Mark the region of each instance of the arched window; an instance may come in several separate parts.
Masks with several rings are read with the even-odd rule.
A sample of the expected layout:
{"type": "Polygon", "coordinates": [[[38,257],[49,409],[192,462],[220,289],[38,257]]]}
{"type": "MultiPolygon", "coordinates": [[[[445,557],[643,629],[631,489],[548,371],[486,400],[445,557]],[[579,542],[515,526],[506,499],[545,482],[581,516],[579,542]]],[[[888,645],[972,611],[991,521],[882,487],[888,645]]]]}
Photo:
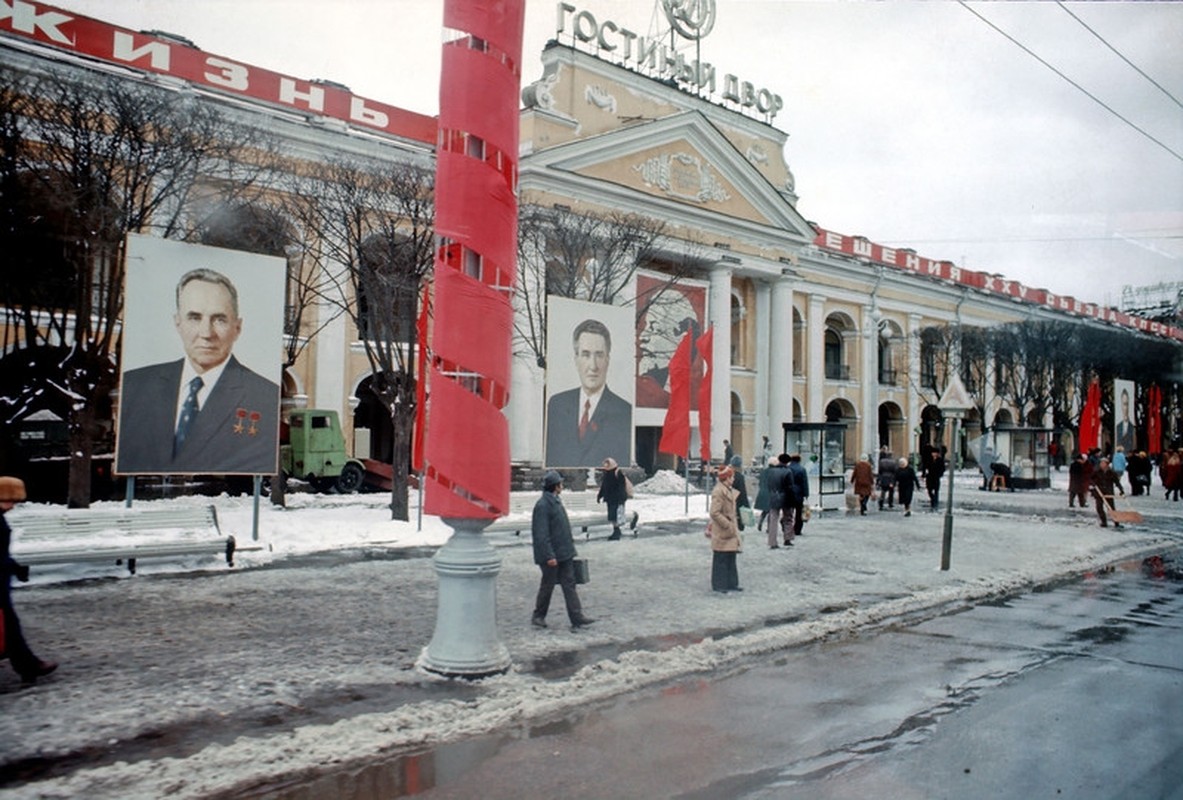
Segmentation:
{"type": "Polygon", "coordinates": [[[840,380],[849,378],[848,372],[843,362],[843,350],[841,334],[832,328],[827,328],[824,335],[824,352],[825,378],[831,380],[840,380]]]}

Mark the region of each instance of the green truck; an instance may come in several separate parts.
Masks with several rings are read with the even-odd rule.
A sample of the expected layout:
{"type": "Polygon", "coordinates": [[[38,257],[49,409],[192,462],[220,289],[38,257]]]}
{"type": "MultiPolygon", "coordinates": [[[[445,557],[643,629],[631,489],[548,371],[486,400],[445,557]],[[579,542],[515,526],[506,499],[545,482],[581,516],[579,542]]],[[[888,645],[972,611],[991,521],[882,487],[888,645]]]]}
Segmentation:
{"type": "Polygon", "coordinates": [[[281,426],[281,468],[286,476],[306,481],[320,492],[352,493],[364,489],[391,490],[392,469],[390,465],[370,459],[358,459],[349,456],[337,411],[322,409],[294,409],[287,414],[287,421],[281,426]]]}

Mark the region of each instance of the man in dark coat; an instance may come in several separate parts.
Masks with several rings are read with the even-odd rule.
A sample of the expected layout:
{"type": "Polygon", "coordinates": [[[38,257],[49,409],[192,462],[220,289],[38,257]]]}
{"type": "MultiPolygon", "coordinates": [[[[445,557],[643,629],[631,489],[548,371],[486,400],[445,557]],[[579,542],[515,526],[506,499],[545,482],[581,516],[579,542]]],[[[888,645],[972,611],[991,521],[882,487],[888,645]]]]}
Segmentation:
{"type": "MultiPolygon", "coordinates": [[[[1095,508],[1101,527],[1107,527],[1107,511],[1112,510],[1115,490],[1117,483],[1117,474],[1111,469],[1109,459],[1102,458],[1091,477],[1091,490],[1094,496],[1095,508]]],[[[1114,526],[1120,528],[1120,524],[1115,521],[1114,526]]]]}
{"type": "Polygon", "coordinates": [[[803,532],[804,518],[804,511],[809,495],[809,481],[808,474],[801,462],[801,457],[799,453],[795,452],[790,455],[789,468],[794,488],[793,505],[794,520],[793,525],[793,534],[789,539],[790,545],[796,536],[800,536],[803,532]]]}
{"type": "Polygon", "coordinates": [[[897,463],[895,458],[886,447],[881,450],[877,467],[879,492],[878,505],[879,509],[883,510],[886,501],[889,508],[894,508],[895,498],[896,474],[897,463]]]}
{"type": "Polygon", "coordinates": [[[1069,507],[1072,508],[1078,501],[1081,508],[1085,507],[1085,498],[1089,491],[1089,476],[1091,472],[1087,460],[1087,456],[1083,453],[1077,453],[1072,463],[1069,467],[1069,482],[1068,486],[1069,500],[1069,507]]]}
{"type": "Polygon", "coordinates": [[[35,656],[25,641],[20,623],[11,602],[11,578],[16,577],[23,582],[28,580],[28,568],[17,563],[10,555],[11,529],[5,517],[6,513],[18,502],[25,500],[26,494],[24,483],[19,478],[5,476],[0,478],[0,579],[2,586],[0,597],[0,611],[3,615],[3,640],[0,644],[0,654],[9,659],[11,665],[25,683],[33,683],[38,678],[52,673],[57,667],[57,663],[44,661],[35,656]]]}
{"type": "MultiPolygon", "coordinates": [[[[789,454],[783,453],[777,456],[776,462],[765,470],[762,476],[763,488],[768,498],[768,519],[767,542],[770,549],[779,549],[779,540],[783,537],[785,546],[791,546],[791,518],[785,523],[786,508],[784,478],[789,475],[789,454]]],[[[791,501],[787,508],[787,514],[791,516],[793,507],[791,501]]]]}
{"type": "Polygon", "coordinates": [[[611,353],[611,337],[608,328],[601,321],[589,319],[582,322],[575,328],[573,335],[575,365],[580,377],[580,387],[561,392],[551,397],[547,404],[545,462],[550,467],[595,467],[609,456],[620,463],[631,463],[632,449],[632,404],[611,391],[606,385],[611,353]]]}
{"type": "Polygon", "coordinates": [[[947,464],[946,457],[947,448],[942,446],[939,451],[932,454],[931,460],[925,474],[925,485],[930,501],[931,510],[938,510],[941,481],[946,469],[947,464]]]}
{"type": "Polygon", "coordinates": [[[236,288],[223,274],[205,268],[186,272],[177,286],[174,322],[185,351],[184,359],[130,370],[124,374],[121,385],[116,470],[124,474],[191,473],[272,474],[277,471],[279,386],[245,367],[231,353],[242,329],[236,288]]]}
{"type": "Polygon", "coordinates": [[[538,627],[547,627],[546,618],[556,582],[561,586],[571,627],[580,628],[595,621],[584,616],[576,587],[574,560],[577,555],[567,514],[559,496],[562,490],[562,477],[556,470],[549,470],[544,477],[542,495],[533,509],[531,530],[535,563],[541,568],[541,581],[532,618],[532,624],[538,627]]]}

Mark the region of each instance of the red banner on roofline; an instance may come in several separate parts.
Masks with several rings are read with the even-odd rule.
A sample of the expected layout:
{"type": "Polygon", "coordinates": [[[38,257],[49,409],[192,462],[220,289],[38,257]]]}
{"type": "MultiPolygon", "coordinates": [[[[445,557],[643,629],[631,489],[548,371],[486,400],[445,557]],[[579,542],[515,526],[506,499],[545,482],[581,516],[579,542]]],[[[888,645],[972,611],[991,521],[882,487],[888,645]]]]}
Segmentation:
{"type": "Polygon", "coordinates": [[[173,39],[153,33],[136,32],[32,0],[0,0],[0,32],[127,68],[178,78],[215,92],[252,98],[296,112],[331,118],[434,146],[437,136],[437,119],[353,95],[347,88],[327,82],[302,80],[205,52],[173,39]]]}
{"type": "Polygon", "coordinates": [[[1130,315],[1112,308],[1085,302],[1069,296],[1057,295],[1044,289],[1029,288],[1020,282],[1007,279],[1000,275],[961,268],[949,261],[936,261],[918,255],[911,249],[893,248],[877,244],[861,236],[851,236],[816,228],[815,246],[940,281],[971,287],[986,293],[1007,297],[1016,302],[1037,305],[1078,317],[1088,317],[1145,333],[1183,341],[1183,328],[1130,315]]]}

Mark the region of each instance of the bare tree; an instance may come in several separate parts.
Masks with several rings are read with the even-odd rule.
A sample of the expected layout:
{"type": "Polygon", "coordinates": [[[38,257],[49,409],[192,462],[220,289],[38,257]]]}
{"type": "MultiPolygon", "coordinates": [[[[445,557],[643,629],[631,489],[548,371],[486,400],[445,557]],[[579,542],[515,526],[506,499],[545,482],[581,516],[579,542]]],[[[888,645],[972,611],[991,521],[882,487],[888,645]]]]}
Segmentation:
{"type": "MultiPolygon", "coordinates": [[[[632,284],[637,270],[658,260],[657,249],[666,232],[666,223],[636,214],[613,211],[602,214],[578,214],[566,207],[527,206],[519,208],[519,271],[516,294],[519,310],[514,323],[518,354],[530,357],[540,366],[545,366],[547,299],[549,295],[623,306],[623,293],[632,284]]],[[[688,272],[690,260],[689,256],[665,261],[671,284],[688,272]]],[[[649,302],[657,302],[659,292],[650,296],[649,302]]]]}
{"type": "Polygon", "coordinates": [[[370,389],[390,416],[393,432],[393,458],[392,519],[409,519],[407,484],[411,437],[416,411],[416,384],[417,310],[422,287],[431,272],[434,256],[433,170],[411,163],[390,164],[357,160],[333,160],[315,167],[300,189],[315,200],[294,205],[291,213],[300,215],[307,233],[319,244],[323,272],[306,289],[336,307],[354,323],[371,368],[370,389]]]}
{"type": "Polygon", "coordinates": [[[256,190],[258,182],[269,173],[272,138],[255,127],[233,120],[211,101],[113,77],[73,77],[57,73],[34,77],[3,69],[0,75],[0,177],[3,187],[0,244],[9,259],[2,296],[6,324],[21,332],[16,340],[5,343],[36,361],[53,360],[54,370],[27,387],[27,393],[3,409],[5,421],[18,417],[30,402],[46,402],[47,395],[58,397],[68,420],[70,461],[68,503],[76,508],[90,504],[91,463],[96,440],[104,436],[96,412],[107,403],[115,381],[123,301],[125,234],[138,231],[179,238],[198,191],[235,196],[256,190]]]}

